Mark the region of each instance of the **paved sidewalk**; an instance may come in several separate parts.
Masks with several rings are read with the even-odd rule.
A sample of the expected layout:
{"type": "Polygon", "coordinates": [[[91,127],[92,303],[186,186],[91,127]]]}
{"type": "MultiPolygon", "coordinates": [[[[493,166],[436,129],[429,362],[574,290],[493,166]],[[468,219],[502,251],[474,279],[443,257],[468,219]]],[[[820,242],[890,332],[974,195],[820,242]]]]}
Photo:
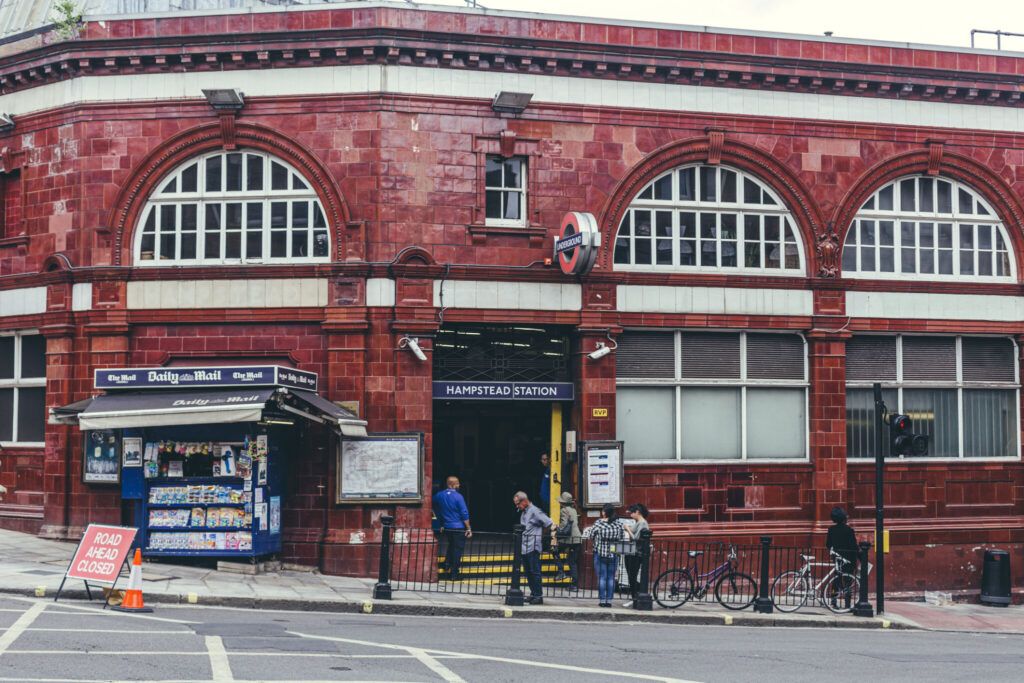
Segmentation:
{"type": "MultiPolygon", "coordinates": [[[[960,605],[940,608],[922,603],[889,603],[890,613],[883,618],[859,618],[806,608],[795,614],[757,614],[750,610],[731,612],[713,604],[687,605],[680,609],[645,612],[622,608],[600,609],[595,601],[546,598],[545,605],[506,609],[499,596],[477,596],[448,593],[395,591],[392,601],[372,601],[373,579],[327,576],[314,572],[284,570],[255,576],[160,562],[146,562],[143,569],[145,598],[148,604],[193,603],[201,605],[322,611],[516,618],[539,618],[581,621],[645,621],[686,624],[860,628],[950,628],[954,630],[1001,630],[1024,633],[1024,608],[1012,607],[1005,609],[960,605]],[[999,611],[971,613],[968,620],[956,616],[970,609],[999,611]]],[[[0,593],[54,596],[75,547],[70,543],[40,539],[32,535],[0,530],[0,593]]],[[[70,600],[86,597],[81,582],[69,581],[64,590],[70,600]]]]}

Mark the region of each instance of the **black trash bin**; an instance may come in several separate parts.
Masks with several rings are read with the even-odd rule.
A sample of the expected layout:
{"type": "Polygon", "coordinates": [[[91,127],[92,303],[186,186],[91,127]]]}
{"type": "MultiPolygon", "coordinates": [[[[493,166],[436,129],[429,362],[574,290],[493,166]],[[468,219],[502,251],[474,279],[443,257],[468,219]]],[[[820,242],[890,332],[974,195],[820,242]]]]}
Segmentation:
{"type": "Polygon", "coordinates": [[[1000,606],[1008,606],[1011,602],[1011,584],[1010,557],[1008,551],[998,550],[986,550],[983,564],[980,601],[984,604],[1000,606]]]}

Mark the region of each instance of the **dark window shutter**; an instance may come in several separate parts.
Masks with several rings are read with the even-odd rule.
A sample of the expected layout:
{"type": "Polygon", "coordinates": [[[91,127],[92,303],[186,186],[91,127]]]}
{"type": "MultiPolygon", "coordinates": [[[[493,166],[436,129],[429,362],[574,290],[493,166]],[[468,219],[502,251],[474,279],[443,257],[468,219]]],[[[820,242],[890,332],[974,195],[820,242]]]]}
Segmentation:
{"type": "Polygon", "coordinates": [[[968,382],[974,381],[983,382],[1005,382],[1012,383],[1016,382],[1014,357],[1014,348],[1009,339],[1003,338],[966,338],[962,338],[962,361],[963,381],[968,382]]]}
{"type": "Polygon", "coordinates": [[[903,336],[903,382],[924,381],[956,381],[956,362],[955,337],[925,337],[903,336]]]}
{"type": "Polygon", "coordinates": [[[740,338],[738,334],[715,333],[684,333],[681,339],[681,377],[685,379],[740,379],[740,338]]]}
{"type": "Polygon", "coordinates": [[[627,332],[620,336],[616,352],[616,372],[618,378],[640,378],[671,379],[675,378],[674,357],[674,333],[627,332]]]}
{"type": "Polygon", "coordinates": [[[896,351],[897,347],[897,341],[895,336],[855,336],[848,341],[846,347],[846,381],[895,382],[897,373],[896,351]]]}
{"type": "Polygon", "coordinates": [[[799,336],[791,334],[747,334],[747,378],[752,379],[805,380],[804,346],[803,341],[799,336]]]}

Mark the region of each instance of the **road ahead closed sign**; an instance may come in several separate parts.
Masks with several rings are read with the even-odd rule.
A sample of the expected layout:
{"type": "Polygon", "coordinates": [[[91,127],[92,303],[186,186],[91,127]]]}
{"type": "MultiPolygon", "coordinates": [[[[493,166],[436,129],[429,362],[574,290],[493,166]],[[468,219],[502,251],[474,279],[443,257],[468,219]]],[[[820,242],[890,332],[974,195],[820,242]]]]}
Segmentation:
{"type": "Polygon", "coordinates": [[[87,528],[66,573],[67,578],[83,580],[92,583],[114,583],[127,557],[137,532],[136,528],[90,524],[87,528]]]}

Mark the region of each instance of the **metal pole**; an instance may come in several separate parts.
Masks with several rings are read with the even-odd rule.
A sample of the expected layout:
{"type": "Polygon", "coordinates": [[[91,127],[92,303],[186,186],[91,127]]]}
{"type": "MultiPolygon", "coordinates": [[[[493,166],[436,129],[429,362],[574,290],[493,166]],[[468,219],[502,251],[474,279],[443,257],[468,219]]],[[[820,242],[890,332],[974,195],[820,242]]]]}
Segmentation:
{"type": "Polygon", "coordinates": [[[859,558],[860,566],[859,570],[860,576],[858,601],[854,607],[852,612],[855,616],[866,617],[870,617],[874,616],[874,611],[871,604],[868,599],[868,566],[869,550],[872,544],[866,541],[862,541],[859,545],[859,558]]]}
{"type": "Polygon", "coordinates": [[[506,592],[505,601],[505,605],[510,606],[524,606],[524,596],[521,587],[522,539],[525,530],[525,526],[521,524],[516,524],[513,528],[513,561],[511,585],[506,592]]]}
{"type": "Polygon", "coordinates": [[[759,538],[761,543],[760,566],[760,574],[758,592],[758,596],[754,602],[754,612],[769,614],[772,613],[774,608],[769,593],[769,573],[770,551],[772,537],[768,536],[763,536],[759,538]]]}
{"type": "Polygon", "coordinates": [[[633,609],[647,611],[653,610],[653,598],[649,591],[650,577],[651,538],[652,533],[648,528],[640,532],[637,544],[637,550],[640,561],[639,580],[639,590],[633,601],[633,609]]]}
{"type": "Polygon", "coordinates": [[[381,516],[382,526],[382,531],[380,549],[378,581],[374,588],[373,595],[373,599],[392,599],[392,588],[390,584],[390,558],[391,536],[394,521],[394,517],[390,516],[381,516]]]}
{"type": "Polygon", "coordinates": [[[876,539],[875,551],[876,561],[876,612],[880,614],[884,613],[884,574],[885,570],[884,543],[884,469],[885,447],[885,428],[884,419],[886,411],[886,407],[882,398],[881,383],[874,383],[873,387],[876,412],[876,446],[875,463],[876,485],[875,489],[876,539]]]}

